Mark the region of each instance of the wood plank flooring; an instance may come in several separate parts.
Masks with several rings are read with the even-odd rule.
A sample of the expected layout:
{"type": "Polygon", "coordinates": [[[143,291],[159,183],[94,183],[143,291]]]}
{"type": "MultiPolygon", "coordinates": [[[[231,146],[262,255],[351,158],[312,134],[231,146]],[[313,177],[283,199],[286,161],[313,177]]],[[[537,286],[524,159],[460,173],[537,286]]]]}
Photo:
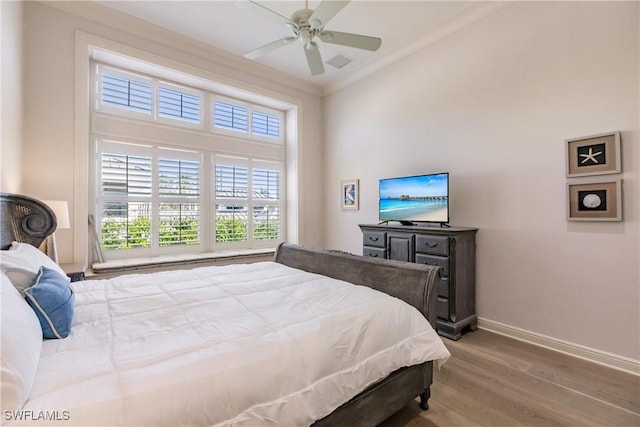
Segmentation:
{"type": "Polygon", "coordinates": [[[443,339],[452,356],[440,370],[435,369],[429,410],[423,412],[414,401],[378,427],[513,426],[565,426],[640,427],[640,377],[579,359],[483,330],[465,334],[459,341],[443,339]]]}

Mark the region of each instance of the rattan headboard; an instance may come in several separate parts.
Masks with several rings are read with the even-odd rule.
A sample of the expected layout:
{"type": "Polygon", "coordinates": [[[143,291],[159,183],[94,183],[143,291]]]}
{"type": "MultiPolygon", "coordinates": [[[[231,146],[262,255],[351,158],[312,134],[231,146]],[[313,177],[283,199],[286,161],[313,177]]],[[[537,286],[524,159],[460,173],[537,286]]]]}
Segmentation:
{"type": "Polygon", "coordinates": [[[55,231],[57,223],[55,215],[51,209],[39,200],[26,196],[16,194],[0,193],[0,246],[1,250],[8,249],[13,241],[28,243],[38,248],[42,242],[49,235],[55,231]]]}

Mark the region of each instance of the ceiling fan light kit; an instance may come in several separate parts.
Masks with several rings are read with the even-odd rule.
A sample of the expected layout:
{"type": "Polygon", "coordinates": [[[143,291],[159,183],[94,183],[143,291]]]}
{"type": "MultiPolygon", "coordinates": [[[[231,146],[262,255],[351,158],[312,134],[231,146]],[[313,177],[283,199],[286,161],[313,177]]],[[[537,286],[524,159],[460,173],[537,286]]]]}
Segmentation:
{"type": "Polygon", "coordinates": [[[303,43],[305,54],[310,71],[312,75],[318,75],[324,73],[324,68],[318,46],[314,39],[315,37],[323,42],[372,51],[377,51],[381,45],[382,40],[380,38],[356,34],[324,30],[325,25],[343,8],[348,4],[350,0],[323,0],[315,10],[308,9],[308,0],[305,1],[305,8],[295,11],[289,19],[270,9],[252,0],[236,0],[237,5],[266,17],[276,23],[284,25],[289,28],[293,35],[272,42],[246,53],[244,57],[250,59],[255,59],[273,50],[299,40],[303,43]]]}

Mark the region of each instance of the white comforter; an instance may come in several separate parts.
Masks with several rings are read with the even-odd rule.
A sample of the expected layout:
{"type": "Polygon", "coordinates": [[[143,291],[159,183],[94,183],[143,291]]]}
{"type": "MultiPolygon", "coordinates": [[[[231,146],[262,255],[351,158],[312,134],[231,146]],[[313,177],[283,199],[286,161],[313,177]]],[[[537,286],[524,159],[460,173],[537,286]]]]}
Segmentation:
{"type": "Polygon", "coordinates": [[[59,418],[43,424],[102,425],[133,425],[306,426],[328,414],[372,383],[401,367],[432,360],[445,361],[449,354],[441,340],[418,311],[399,300],[365,287],[353,285],[270,262],[212,267],[73,283],[77,298],[72,333],[66,339],[45,341],[31,397],[23,409],[59,418]]]}

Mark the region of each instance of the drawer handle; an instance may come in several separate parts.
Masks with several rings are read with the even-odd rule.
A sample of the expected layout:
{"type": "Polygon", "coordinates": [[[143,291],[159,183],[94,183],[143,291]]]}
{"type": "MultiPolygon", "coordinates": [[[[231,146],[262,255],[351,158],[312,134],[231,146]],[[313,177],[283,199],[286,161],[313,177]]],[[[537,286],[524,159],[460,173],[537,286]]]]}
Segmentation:
{"type": "Polygon", "coordinates": [[[436,242],[432,244],[428,243],[430,242],[425,242],[425,245],[429,248],[434,248],[438,246],[438,243],[436,242]]]}
{"type": "Polygon", "coordinates": [[[367,254],[370,256],[368,257],[374,257],[374,258],[378,257],[378,254],[371,253],[367,254]]]}
{"type": "Polygon", "coordinates": [[[379,237],[374,237],[376,238],[370,237],[369,236],[370,241],[374,241],[375,242],[379,240],[379,237]]]}

